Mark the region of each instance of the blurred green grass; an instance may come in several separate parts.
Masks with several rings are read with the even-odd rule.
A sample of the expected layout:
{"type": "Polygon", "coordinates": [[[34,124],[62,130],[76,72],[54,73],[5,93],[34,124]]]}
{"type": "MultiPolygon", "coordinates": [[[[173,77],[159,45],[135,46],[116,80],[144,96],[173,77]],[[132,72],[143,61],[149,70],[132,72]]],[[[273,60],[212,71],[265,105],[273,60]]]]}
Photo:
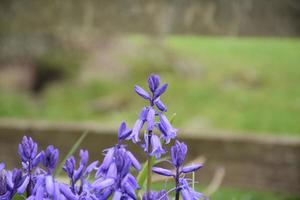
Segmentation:
{"type": "Polygon", "coordinates": [[[169,110],[168,116],[177,113],[175,125],[187,129],[215,129],[262,133],[268,132],[276,134],[289,134],[298,135],[300,131],[300,92],[299,88],[300,80],[300,40],[296,39],[254,38],[233,38],[211,37],[169,36],[161,42],[141,36],[128,36],[128,42],[134,47],[140,49],[140,53],[135,57],[120,57],[128,67],[128,77],[124,79],[102,80],[79,84],[74,81],[52,84],[37,99],[25,93],[14,93],[4,90],[0,91],[0,117],[8,117],[59,120],[97,121],[111,125],[117,125],[122,119],[133,123],[137,116],[144,101],[134,94],[133,89],[135,82],[146,87],[146,77],[152,72],[161,74],[163,82],[168,82],[170,86],[166,94],[162,98],[169,110]]]}

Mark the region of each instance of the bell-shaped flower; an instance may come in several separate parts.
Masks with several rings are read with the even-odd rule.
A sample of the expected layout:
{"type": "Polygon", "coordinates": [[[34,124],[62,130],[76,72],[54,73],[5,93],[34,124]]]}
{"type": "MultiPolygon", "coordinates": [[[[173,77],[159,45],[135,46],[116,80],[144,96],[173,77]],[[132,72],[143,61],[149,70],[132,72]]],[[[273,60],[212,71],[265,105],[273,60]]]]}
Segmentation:
{"type": "Polygon", "coordinates": [[[162,148],[161,142],[158,136],[154,134],[151,136],[151,140],[149,145],[148,138],[148,134],[145,134],[144,141],[145,141],[144,150],[144,151],[148,153],[149,155],[154,156],[158,159],[162,156],[161,155],[166,153],[166,150],[162,148]],[[150,149],[150,152],[147,151],[150,149]]]}
{"type": "Polygon", "coordinates": [[[183,165],[187,152],[187,147],[182,141],[182,143],[177,140],[176,139],[175,145],[171,147],[171,156],[173,165],[177,168],[183,165]]]}
{"type": "Polygon", "coordinates": [[[92,162],[89,166],[88,163],[89,156],[88,151],[84,150],[80,150],[80,160],[78,168],[76,168],[76,162],[74,156],[72,156],[66,160],[66,162],[63,168],[64,170],[67,174],[70,179],[71,185],[71,190],[76,196],[76,194],[80,194],[82,190],[83,184],[85,184],[86,180],[90,173],[97,168],[98,161],[92,162]],[[80,180],[81,180],[79,186],[75,184],[80,180]]]}
{"type": "Polygon", "coordinates": [[[161,98],[157,98],[154,102],[154,103],[159,110],[163,112],[166,112],[167,111],[167,107],[165,105],[160,99],[161,98]]]}
{"type": "Polygon", "coordinates": [[[132,132],[130,137],[131,137],[133,142],[136,143],[140,141],[139,134],[141,130],[143,127],[143,126],[147,119],[148,114],[148,110],[147,107],[144,107],[140,114],[140,115],[137,121],[136,121],[132,130],[132,132]]]}
{"type": "Polygon", "coordinates": [[[208,198],[206,197],[201,193],[197,192],[192,188],[189,186],[188,181],[184,178],[180,178],[179,181],[180,188],[180,192],[182,196],[182,199],[185,200],[192,200],[205,199],[205,200],[208,198]]]}
{"type": "Polygon", "coordinates": [[[160,77],[157,75],[152,74],[152,75],[149,76],[148,81],[148,86],[151,92],[153,92],[159,87],[160,81],[160,77]]]}
{"type": "Polygon", "coordinates": [[[42,158],[43,154],[41,153],[38,154],[38,148],[37,143],[35,143],[31,137],[24,136],[21,143],[19,145],[18,152],[20,156],[22,161],[22,165],[25,171],[30,172],[31,172],[31,170],[38,166],[38,165],[42,160],[42,158]]]}
{"type": "Polygon", "coordinates": [[[59,155],[59,150],[54,148],[54,147],[55,146],[52,145],[48,146],[44,153],[43,158],[43,164],[46,168],[48,170],[48,174],[52,174],[54,171],[58,163],[59,155]]]}
{"type": "MultiPolygon", "coordinates": [[[[137,169],[140,170],[141,166],[133,155],[122,146],[117,145],[117,146],[113,148],[113,153],[111,154],[112,158],[104,158],[104,161],[110,161],[110,163],[106,174],[101,174],[102,176],[96,180],[93,184],[94,188],[99,191],[100,196],[105,196],[107,197],[111,196],[115,199],[136,199],[135,191],[140,188],[139,187],[135,178],[130,172],[131,167],[139,168],[137,169]]],[[[98,172],[97,171],[96,177],[100,177],[97,176],[98,172]]],[[[99,169],[100,169],[102,164],[99,169]]]]}
{"type": "Polygon", "coordinates": [[[118,134],[118,138],[119,142],[128,138],[132,132],[132,131],[131,129],[127,129],[126,124],[125,122],[122,122],[119,128],[118,134]]]}
{"type": "MultiPolygon", "coordinates": [[[[160,77],[157,75],[151,74],[148,79],[148,86],[152,94],[151,95],[141,87],[137,85],[135,87],[135,92],[142,97],[147,100],[149,100],[151,106],[153,106],[155,104],[156,104],[155,102],[166,90],[168,86],[168,84],[163,84],[163,85],[159,87],[160,83],[160,77]]],[[[167,109],[162,109],[162,107],[165,107],[161,101],[159,100],[158,99],[157,103],[157,107],[161,110],[164,111],[167,109]]]]}
{"type": "Polygon", "coordinates": [[[61,193],[60,190],[60,186],[58,182],[50,175],[40,175],[38,176],[37,177],[35,187],[33,188],[32,195],[27,199],[30,200],[38,200],[42,199],[56,200],[60,200],[65,199],[61,193]]]}
{"type": "Polygon", "coordinates": [[[160,115],[160,124],[159,122],[158,127],[162,134],[162,138],[164,139],[167,144],[171,141],[169,140],[176,138],[177,130],[178,129],[173,128],[169,121],[168,120],[165,115],[161,114],[160,115]]]}

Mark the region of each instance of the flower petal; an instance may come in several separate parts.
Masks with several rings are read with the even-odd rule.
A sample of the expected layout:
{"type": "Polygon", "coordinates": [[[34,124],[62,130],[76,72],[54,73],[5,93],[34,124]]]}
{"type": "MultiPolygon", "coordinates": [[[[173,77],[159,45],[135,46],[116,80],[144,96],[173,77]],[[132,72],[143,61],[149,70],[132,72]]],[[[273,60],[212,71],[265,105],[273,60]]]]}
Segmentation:
{"type": "Polygon", "coordinates": [[[182,168],[181,172],[184,173],[188,173],[193,172],[203,167],[203,165],[201,164],[196,164],[188,166],[182,168]]]}
{"type": "Polygon", "coordinates": [[[154,92],[154,98],[158,98],[160,96],[165,92],[168,86],[168,84],[164,84],[154,92]]]}
{"type": "Polygon", "coordinates": [[[135,88],[135,92],[142,97],[147,100],[151,100],[151,98],[149,94],[142,88],[140,86],[136,85],[135,88]]]}
{"type": "Polygon", "coordinates": [[[173,175],[172,171],[162,168],[158,167],[153,167],[152,170],[153,172],[164,176],[174,176],[174,173],[173,175]]]}

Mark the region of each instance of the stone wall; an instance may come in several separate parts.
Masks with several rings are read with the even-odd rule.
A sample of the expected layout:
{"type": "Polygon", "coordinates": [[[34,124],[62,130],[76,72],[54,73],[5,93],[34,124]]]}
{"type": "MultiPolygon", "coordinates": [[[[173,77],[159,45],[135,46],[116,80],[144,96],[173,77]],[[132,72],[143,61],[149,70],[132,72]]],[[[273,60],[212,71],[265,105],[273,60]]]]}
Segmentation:
{"type": "MultiPolygon", "coordinates": [[[[271,135],[265,136],[259,136],[255,134],[241,135],[243,134],[230,134],[202,131],[195,133],[180,130],[179,137],[189,145],[189,152],[187,160],[192,160],[200,156],[204,156],[206,160],[205,166],[197,176],[202,183],[207,184],[212,178],[216,169],[222,166],[225,170],[225,176],[222,184],[227,186],[277,192],[300,195],[300,139],[296,137],[276,137],[271,135]]],[[[32,136],[39,144],[41,149],[52,143],[61,150],[61,159],[65,155],[71,147],[84,131],[88,130],[90,133],[82,144],[82,148],[88,149],[92,160],[98,159],[102,159],[101,151],[105,148],[112,146],[116,141],[116,134],[117,130],[99,125],[91,124],[65,123],[31,122],[29,121],[22,121],[0,120],[0,161],[6,161],[8,166],[14,166],[19,163],[19,159],[17,155],[17,146],[24,134],[32,136]]],[[[143,152],[134,145],[128,145],[137,155],[140,160],[143,160],[143,152]]]]}

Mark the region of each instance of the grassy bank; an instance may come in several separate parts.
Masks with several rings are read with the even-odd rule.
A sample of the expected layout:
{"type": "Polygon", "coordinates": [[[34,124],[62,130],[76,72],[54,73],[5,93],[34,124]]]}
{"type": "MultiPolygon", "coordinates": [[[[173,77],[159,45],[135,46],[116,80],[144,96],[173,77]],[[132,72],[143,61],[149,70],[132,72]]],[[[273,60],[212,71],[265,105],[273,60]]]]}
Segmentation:
{"type": "Polygon", "coordinates": [[[145,80],[150,72],[157,72],[161,74],[163,81],[171,83],[167,95],[162,97],[169,110],[169,115],[176,111],[177,115],[175,122],[177,126],[190,129],[217,129],[249,132],[253,131],[258,133],[269,132],[277,134],[292,134],[297,135],[300,131],[299,117],[300,113],[300,91],[298,87],[300,83],[300,40],[287,39],[225,38],[214,38],[183,36],[174,36],[158,41],[139,36],[129,36],[128,41],[129,46],[139,50],[135,57],[119,57],[127,67],[127,77],[122,79],[94,81],[87,83],[68,82],[52,84],[37,98],[25,93],[18,93],[2,90],[0,94],[0,117],[39,118],[53,120],[92,120],[115,125],[126,118],[132,124],[144,102],[138,97],[133,94],[133,87],[136,82],[145,87],[145,80]]]}

